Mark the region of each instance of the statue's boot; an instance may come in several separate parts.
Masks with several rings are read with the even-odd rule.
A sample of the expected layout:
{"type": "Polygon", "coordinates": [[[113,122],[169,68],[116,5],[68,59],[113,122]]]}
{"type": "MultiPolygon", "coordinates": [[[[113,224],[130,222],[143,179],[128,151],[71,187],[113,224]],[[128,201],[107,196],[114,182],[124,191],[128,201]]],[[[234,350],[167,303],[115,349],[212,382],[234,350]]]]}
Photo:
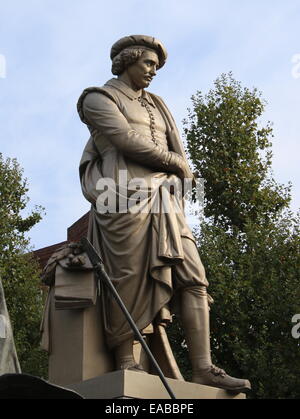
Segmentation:
{"type": "Polygon", "coordinates": [[[117,347],[116,348],[114,353],[115,357],[115,360],[116,370],[124,370],[124,369],[133,371],[146,373],[146,372],[140,364],[137,364],[134,358],[133,351],[133,339],[129,339],[117,347]]]}
{"type": "Polygon", "coordinates": [[[192,366],[193,373],[192,382],[205,385],[216,387],[235,392],[243,392],[251,389],[251,385],[249,381],[245,379],[240,379],[229,376],[225,371],[213,365],[211,360],[210,339],[209,316],[209,308],[206,287],[201,286],[184,289],[182,295],[181,315],[183,326],[185,331],[186,341],[189,352],[189,356],[192,366]]]}

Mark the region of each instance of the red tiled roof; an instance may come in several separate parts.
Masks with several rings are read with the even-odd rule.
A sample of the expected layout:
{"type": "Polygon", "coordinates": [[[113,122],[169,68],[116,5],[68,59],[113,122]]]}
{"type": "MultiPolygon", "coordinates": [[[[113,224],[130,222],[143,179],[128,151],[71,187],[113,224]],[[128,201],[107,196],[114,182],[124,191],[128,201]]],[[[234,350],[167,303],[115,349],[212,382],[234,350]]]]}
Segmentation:
{"type": "Polygon", "coordinates": [[[67,229],[67,240],[47,247],[39,249],[33,252],[34,255],[37,259],[42,269],[43,269],[52,254],[64,245],[70,242],[78,242],[83,237],[87,236],[89,217],[89,212],[84,215],[67,229]]]}
{"type": "Polygon", "coordinates": [[[72,225],[67,229],[67,240],[70,242],[78,242],[81,238],[86,236],[87,235],[89,219],[89,212],[88,212],[84,215],[72,225]]]}

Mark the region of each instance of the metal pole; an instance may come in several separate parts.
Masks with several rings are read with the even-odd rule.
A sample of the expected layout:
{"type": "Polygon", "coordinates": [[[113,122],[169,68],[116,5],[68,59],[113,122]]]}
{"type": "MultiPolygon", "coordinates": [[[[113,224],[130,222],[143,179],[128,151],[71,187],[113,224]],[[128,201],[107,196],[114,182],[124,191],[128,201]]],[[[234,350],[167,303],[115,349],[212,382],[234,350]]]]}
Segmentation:
{"type": "Polygon", "coordinates": [[[158,374],[164,386],[172,399],[176,399],[175,395],[164,377],[163,373],[154,357],[140,332],[126,307],[123,302],[106,272],[102,261],[100,257],[87,238],[83,238],[81,242],[83,246],[90,258],[96,273],[99,281],[103,279],[106,286],[107,286],[123,312],[135,335],[135,336],[141,344],[158,374]],[[95,258],[97,257],[98,261],[96,263],[95,258]],[[94,253],[91,255],[91,251],[94,253]]]}

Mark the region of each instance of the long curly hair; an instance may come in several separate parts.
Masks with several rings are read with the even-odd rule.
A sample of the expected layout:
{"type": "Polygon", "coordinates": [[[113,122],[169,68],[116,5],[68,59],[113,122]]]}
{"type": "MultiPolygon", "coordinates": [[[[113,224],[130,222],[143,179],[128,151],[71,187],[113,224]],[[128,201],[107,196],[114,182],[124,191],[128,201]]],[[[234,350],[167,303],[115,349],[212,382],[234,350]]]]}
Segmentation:
{"type": "Polygon", "coordinates": [[[114,58],[112,62],[112,68],[111,70],[113,75],[121,75],[128,67],[136,62],[141,57],[143,53],[148,48],[138,47],[128,47],[123,50],[115,57],[114,58]]]}

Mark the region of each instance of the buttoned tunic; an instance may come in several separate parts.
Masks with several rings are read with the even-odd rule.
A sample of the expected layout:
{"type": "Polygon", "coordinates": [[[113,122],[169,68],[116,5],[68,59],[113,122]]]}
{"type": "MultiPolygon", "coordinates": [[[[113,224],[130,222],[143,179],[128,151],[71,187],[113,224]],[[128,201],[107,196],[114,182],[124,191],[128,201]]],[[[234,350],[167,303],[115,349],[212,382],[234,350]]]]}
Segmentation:
{"type": "MultiPolygon", "coordinates": [[[[101,88],[89,88],[84,91],[78,102],[78,111],[83,122],[88,126],[91,136],[83,153],[80,168],[81,183],[84,196],[92,203],[89,233],[89,237],[102,256],[108,274],[140,330],[150,325],[160,312],[162,318],[168,316],[166,307],[175,295],[174,291],[184,286],[208,285],[204,269],[200,260],[192,233],[186,222],[182,200],[175,194],[166,193],[163,185],[178,181],[177,176],[169,172],[166,156],[169,151],[174,151],[186,159],[174,122],[166,106],[159,97],[143,90],[141,96],[120,80],[112,79],[101,88]],[[129,184],[133,179],[140,178],[146,182],[146,189],[152,193],[137,204],[133,203],[132,211],[100,213],[97,209],[97,200],[100,192],[96,187],[99,179],[110,178],[116,183],[118,194],[127,195],[128,203],[131,192],[121,188],[121,171],[125,171],[129,184]],[[162,196],[167,198],[167,211],[164,210],[162,196]],[[153,211],[151,204],[154,196],[157,208],[153,211]]],[[[104,321],[108,345],[113,348],[132,336],[132,332],[126,320],[112,297],[104,293],[104,321]]]]}

